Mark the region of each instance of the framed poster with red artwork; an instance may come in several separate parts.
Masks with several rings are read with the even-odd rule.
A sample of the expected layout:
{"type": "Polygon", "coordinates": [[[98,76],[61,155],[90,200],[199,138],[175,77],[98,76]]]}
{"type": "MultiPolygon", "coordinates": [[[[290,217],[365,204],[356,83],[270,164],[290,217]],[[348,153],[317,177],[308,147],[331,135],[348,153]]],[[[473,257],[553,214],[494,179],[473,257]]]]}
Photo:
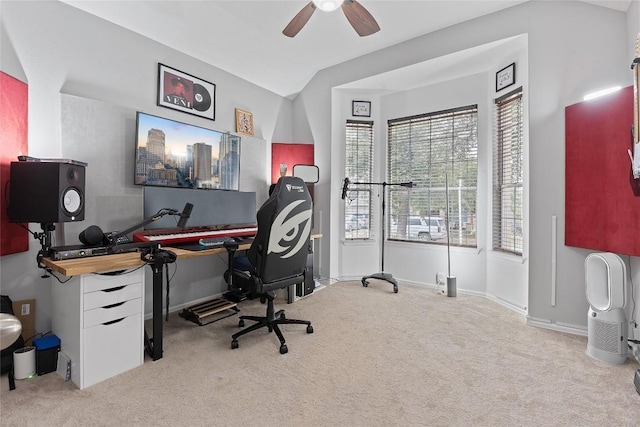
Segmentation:
{"type": "Polygon", "coordinates": [[[216,85],[212,83],[181,71],[169,67],[160,63],[158,66],[158,82],[157,105],[213,120],[215,120],[215,97],[216,85]]]}

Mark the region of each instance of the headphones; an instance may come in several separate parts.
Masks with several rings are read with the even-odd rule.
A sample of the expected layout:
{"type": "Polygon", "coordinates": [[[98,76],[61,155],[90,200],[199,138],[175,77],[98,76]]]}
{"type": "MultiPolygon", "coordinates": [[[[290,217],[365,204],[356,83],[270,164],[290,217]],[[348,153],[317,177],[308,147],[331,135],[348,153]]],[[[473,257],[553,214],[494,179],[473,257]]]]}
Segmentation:
{"type": "Polygon", "coordinates": [[[168,250],[164,250],[158,255],[165,259],[165,264],[170,264],[176,262],[177,258],[177,254],[173,252],[168,250]]]}
{"type": "Polygon", "coordinates": [[[164,264],[170,264],[176,262],[178,256],[174,252],[167,250],[161,250],[157,251],[154,255],[150,249],[146,249],[140,252],[141,256],[141,260],[147,263],[153,263],[162,260],[164,264]]]}

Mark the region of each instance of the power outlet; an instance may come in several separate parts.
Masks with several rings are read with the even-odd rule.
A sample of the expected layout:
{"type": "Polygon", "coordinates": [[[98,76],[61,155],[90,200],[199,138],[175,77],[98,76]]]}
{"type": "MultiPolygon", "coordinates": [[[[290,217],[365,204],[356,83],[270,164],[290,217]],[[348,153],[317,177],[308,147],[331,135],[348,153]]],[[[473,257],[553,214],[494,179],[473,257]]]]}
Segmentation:
{"type": "Polygon", "coordinates": [[[446,292],[445,283],[446,285],[446,275],[443,273],[436,273],[436,291],[441,294],[445,294],[446,292]]]}

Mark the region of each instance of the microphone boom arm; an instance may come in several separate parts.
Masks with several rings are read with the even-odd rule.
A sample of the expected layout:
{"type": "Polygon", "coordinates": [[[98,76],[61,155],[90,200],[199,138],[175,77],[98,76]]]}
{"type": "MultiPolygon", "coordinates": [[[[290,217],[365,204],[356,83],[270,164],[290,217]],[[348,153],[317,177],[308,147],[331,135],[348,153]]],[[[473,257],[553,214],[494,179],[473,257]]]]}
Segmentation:
{"type": "Polygon", "coordinates": [[[398,183],[376,182],[350,182],[350,184],[357,185],[372,185],[391,186],[400,186],[410,188],[414,187],[416,185],[411,181],[409,182],[398,183]]]}
{"type": "Polygon", "coordinates": [[[176,215],[180,213],[175,209],[161,208],[157,213],[152,216],[147,218],[141,222],[131,227],[110,236],[108,236],[109,243],[108,246],[111,247],[117,245],[117,239],[144,226],[161,218],[167,215],[176,215]]]}

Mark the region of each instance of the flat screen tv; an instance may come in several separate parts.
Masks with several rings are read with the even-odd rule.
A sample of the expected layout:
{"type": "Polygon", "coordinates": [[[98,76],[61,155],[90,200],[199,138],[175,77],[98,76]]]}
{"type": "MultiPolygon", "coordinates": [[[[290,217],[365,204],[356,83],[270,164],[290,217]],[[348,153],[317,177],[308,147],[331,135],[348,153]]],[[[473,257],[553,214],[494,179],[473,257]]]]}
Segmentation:
{"type": "Polygon", "coordinates": [[[135,179],[136,185],[210,189],[239,190],[240,156],[240,137],[238,136],[151,115],[141,112],[137,112],[135,179]]]}

